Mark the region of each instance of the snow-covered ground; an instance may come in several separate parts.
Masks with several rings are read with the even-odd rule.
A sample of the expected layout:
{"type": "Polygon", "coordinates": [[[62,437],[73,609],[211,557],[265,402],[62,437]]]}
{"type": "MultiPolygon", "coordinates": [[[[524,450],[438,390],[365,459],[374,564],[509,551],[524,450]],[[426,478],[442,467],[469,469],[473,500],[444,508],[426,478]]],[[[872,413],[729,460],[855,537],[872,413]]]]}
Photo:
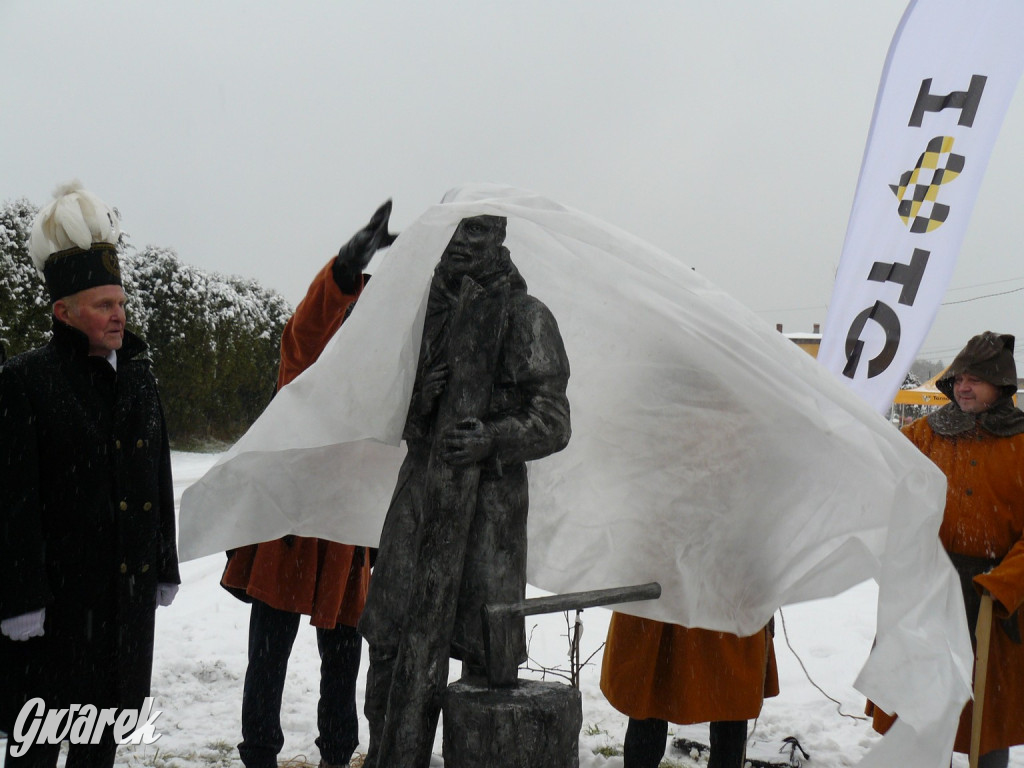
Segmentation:
{"type": "MultiPolygon", "coordinates": [[[[120,748],[117,765],[162,768],[241,766],[234,745],[239,741],[241,692],[246,665],[248,606],[231,597],[218,584],[225,558],[218,555],[182,564],[182,587],[172,607],[158,609],[153,689],[157,709],[163,710],[156,727],[162,736],[154,745],[120,748]]],[[[748,758],[784,762],[783,739],[794,735],[810,755],[809,767],[829,768],[855,765],[878,737],[862,717],[864,698],[851,686],[868,653],[874,633],[876,588],[870,581],[830,599],[785,607],[776,617],[776,645],[782,694],[767,701],[750,735],[748,758]]],[[[317,764],[319,756],[315,746],[319,669],[314,630],[305,623],[300,630],[291,658],[281,716],[286,739],[280,762],[298,757],[291,765],[317,764]]],[[[580,736],[580,768],[619,768],[626,719],[605,701],[599,689],[600,656],[599,652],[581,674],[583,726],[580,736]]],[[[565,616],[531,617],[533,666],[566,669],[568,646],[565,616]]],[[[176,497],[212,465],[216,455],[174,453],[176,497]]],[[[604,640],[610,612],[601,608],[584,610],[583,657],[595,652],[604,640]]],[[[669,727],[671,736],[707,743],[707,725],[669,727]]],[[[696,759],[670,747],[666,755],[667,765],[690,767],[706,765],[706,754],[696,759]]],[[[1024,748],[1011,750],[1010,766],[1024,768],[1024,748]]],[[[432,765],[443,766],[439,728],[432,765]]],[[[361,721],[361,748],[366,747],[366,723],[361,721]]],[[[968,764],[963,756],[954,757],[954,768],[968,764]]],[[[362,698],[366,651],[358,694],[362,698]]],[[[453,662],[452,677],[458,676],[458,664],[453,662]]],[[[540,676],[523,671],[520,676],[540,676]]]]}

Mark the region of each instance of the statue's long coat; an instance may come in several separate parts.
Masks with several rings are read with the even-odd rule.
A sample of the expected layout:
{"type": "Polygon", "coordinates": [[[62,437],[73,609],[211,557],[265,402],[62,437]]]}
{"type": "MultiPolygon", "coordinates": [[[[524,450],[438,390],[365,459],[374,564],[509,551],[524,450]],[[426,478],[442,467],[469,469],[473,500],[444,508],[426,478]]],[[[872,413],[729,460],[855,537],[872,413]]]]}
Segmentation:
{"type": "Polygon", "coordinates": [[[10,359],[0,372],[0,619],[46,608],[44,636],[16,642],[0,637],[0,728],[9,727],[25,699],[41,695],[51,708],[91,702],[97,706],[139,707],[150,689],[157,584],[179,582],[175,538],[174,505],[168,442],[156,383],[142,354],[145,344],[126,333],[115,373],[105,359],[87,356],[88,340],[83,333],[57,322],[48,345],[10,359]]]}
{"type": "MultiPolygon", "coordinates": [[[[978,588],[986,589],[993,595],[995,619],[1015,613],[1013,620],[1024,637],[1024,620],[1018,610],[1024,602],[1024,434],[1000,437],[980,427],[966,433],[947,437],[935,432],[924,417],[902,430],[947,476],[947,497],[940,538],[947,552],[1002,561],[993,570],[973,580],[978,588]]],[[[1015,644],[997,619],[992,626],[980,753],[1024,743],[1024,644],[1015,644]]],[[[956,751],[967,753],[970,747],[972,704],[969,700],[962,713],[955,744],[956,751]]],[[[876,730],[886,731],[893,719],[870,705],[876,730]]]]}
{"type": "MultiPolygon", "coordinates": [[[[339,624],[355,626],[363,609],[370,577],[370,564],[364,548],[318,538],[290,536],[284,538],[243,547],[233,551],[222,578],[222,584],[241,599],[255,598],[277,609],[311,616],[311,625],[329,629],[339,624]]],[[[338,286],[332,275],[333,257],[316,276],[286,326],[282,335],[278,389],[282,388],[315,362],[326,345],[341,326],[357,299],[366,278],[361,281],[356,293],[345,293],[338,286]]]]}
{"type": "MultiPolygon", "coordinates": [[[[555,319],[543,303],[526,293],[526,285],[513,269],[507,319],[488,413],[481,421],[495,433],[496,452],[481,468],[475,515],[471,524],[451,650],[452,657],[483,665],[483,653],[480,610],[484,603],[517,601],[524,597],[526,576],[528,485],[526,461],[542,458],[566,446],[570,433],[570,417],[566,389],[570,367],[555,319]]],[[[359,629],[372,647],[397,649],[410,586],[418,573],[419,534],[434,414],[410,415],[405,432],[408,450],[385,521],[371,587],[359,629]]],[[[424,371],[447,361],[446,332],[458,298],[435,279],[428,308],[418,375],[412,399],[416,400],[424,371]]],[[[521,662],[526,659],[525,636],[521,619],[514,652],[521,662]]]]}

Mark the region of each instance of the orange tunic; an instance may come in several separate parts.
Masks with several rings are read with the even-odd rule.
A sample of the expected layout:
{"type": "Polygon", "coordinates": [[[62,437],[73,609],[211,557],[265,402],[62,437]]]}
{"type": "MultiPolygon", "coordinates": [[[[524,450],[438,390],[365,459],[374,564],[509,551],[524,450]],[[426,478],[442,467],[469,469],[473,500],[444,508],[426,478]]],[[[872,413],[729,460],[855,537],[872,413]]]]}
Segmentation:
{"type": "Polygon", "coordinates": [[[601,691],[616,709],[635,719],[657,718],[680,724],[749,719],[759,715],[764,698],[779,694],[778,675],[772,637],[766,628],[745,638],[726,633],[685,627],[613,612],[602,664],[601,691]]]}
{"type": "MultiPolygon", "coordinates": [[[[908,438],[943,471],[947,478],[947,497],[940,538],[947,552],[986,558],[1002,558],[1001,563],[990,572],[975,578],[975,585],[992,593],[996,618],[1006,618],[1024,603],[1024,434],[1007,437],[996,436],[982,429],[951,437],[938,435],[922,417],[902,430],[908,438]]],[[[1015,644],[995,621],[992,626],[980,752],[984,753],[1024,743],[1024,645],[1015,644]]],[[[962,712],[955,745],[956,752],[969,752],[972,706],[969,701],[962,712]]],[[[874,728],[883,734],[895,719],[869,703],[868,712],[874,715],[874,728]]],[[[1024,622],[1018,613],[1017,622],[1024,636],[1024,622]]]]}
{"type": "MultiPolygon", "coordinates": [[[[310,615],[312,625],[323,628],[332,628],[338,624],[355,626],[362,612],[369,584],[370,564],[365,551],[350,545],[314,538],[292,536],[287,538],[243,547],[234,551],[222,576],[221,585],[240,591],[277,609],[310,615]]],[[[287,324],[282,335],[278,390],[315,362],[328,342],[341,325],[358,294],[343,294],[331,275],[332,259],[318,274],[287,324]]]]}

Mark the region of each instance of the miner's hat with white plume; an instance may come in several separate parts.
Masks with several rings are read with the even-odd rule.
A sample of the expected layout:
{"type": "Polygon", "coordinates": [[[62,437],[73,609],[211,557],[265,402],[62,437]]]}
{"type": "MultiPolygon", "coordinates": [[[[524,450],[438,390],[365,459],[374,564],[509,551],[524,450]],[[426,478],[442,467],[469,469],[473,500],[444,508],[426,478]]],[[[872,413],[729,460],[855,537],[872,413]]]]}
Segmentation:
{"type": "Polygon", "coordinates": [[[77,179],[57,188],[52,202],[41,210],[34,220],[28,243],[29,254],[36,268],[43,277],[51,300],[55,301],[86,289],[102,285],[122,285],[117,246],[120,236],[119,218],[116,211],[84,188],[77,179]]]}

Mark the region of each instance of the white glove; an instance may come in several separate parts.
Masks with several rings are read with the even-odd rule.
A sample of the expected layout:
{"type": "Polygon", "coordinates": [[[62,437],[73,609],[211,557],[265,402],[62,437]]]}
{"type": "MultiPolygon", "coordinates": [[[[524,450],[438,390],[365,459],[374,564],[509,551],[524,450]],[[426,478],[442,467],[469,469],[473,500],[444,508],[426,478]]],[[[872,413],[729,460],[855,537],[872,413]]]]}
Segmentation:
{"type": "Polygon", "coordinates": [[[0,622],[0,633],[14,641],[24,641],[34,637],[44,636],[44,626],[45,608],[36,611],[9,618],[0,622]]]}
{"type": "Polygon", "coordinates": [[[179,589],[179,585],[168,583],[159,583],[157,587],[157,605],[165,607],[171,605],[179,589]]]}

